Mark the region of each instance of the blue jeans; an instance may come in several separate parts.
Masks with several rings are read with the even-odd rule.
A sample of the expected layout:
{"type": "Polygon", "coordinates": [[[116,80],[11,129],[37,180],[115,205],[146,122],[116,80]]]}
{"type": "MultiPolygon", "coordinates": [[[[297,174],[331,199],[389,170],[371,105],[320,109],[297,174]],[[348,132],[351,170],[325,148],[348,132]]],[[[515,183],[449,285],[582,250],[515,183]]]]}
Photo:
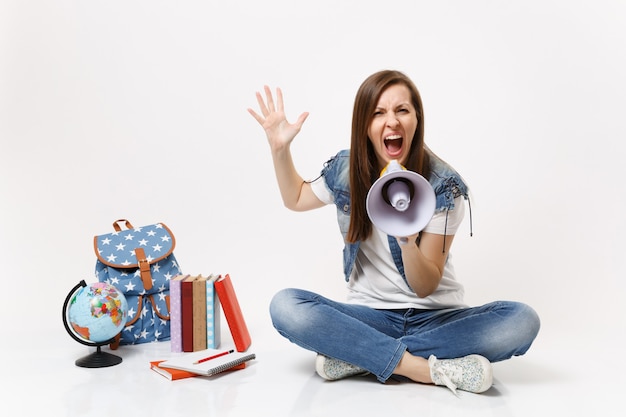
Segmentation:
{"type": "Polygon", "coordinates": [[[279,333],[294,343],[306,349],[356,365],[376,375],[379,381],[384,382],[391,376],[405,351],[419,357],[428,358],[431,354],[441,359],[462,357],[471,354],[480,354],[492,362],[500,361],[526,352],[538,333],[540,325],[539,317],[533,309],[521,302],[499,301],[476,307],[458,309],[432,310],[405,309],[401,310],[379,310],[364,306],[336,302],[309,291],[297,289],[284,289],[277,293],[270,302],[270,313],[273,324],[279,333]]]}

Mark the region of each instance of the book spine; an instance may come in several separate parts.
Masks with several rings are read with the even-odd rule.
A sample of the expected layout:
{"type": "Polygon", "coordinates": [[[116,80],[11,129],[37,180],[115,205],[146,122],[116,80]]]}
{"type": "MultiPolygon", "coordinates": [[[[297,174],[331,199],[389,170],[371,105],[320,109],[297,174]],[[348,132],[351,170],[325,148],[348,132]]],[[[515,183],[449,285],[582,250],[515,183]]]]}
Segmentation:
{"type": "Polygon", "coordinates": [[[213,349],[217,349],[221,343],[220,322],[220,311],[216,294],[214,284],[215,277],[211,277],[206,282],[206,326],[207,348],[213,349]]]}
{"type": "Polygon", "coordinates": [[[170,328],[171,352],[177,353],[182,352],[182,333],[181,310],[181,279],[176,277],[170,281],[170,328]]]}
{"type": "Polygon", "coordinates": [[[182,346],[183,352],[193,352],[193,283],[189,278],[182,282],[181,287],[181,298],[182,346]]]}
{"type": "Polygon", "coordinates": [[[251,344],[251,338],[230,277],[228,274],[215,282],[215,288],[222,306],[224,314],[238,352],[245,352],[251,344]]]}
{"type": "Polygon", "coordinates": [[[206,337],[207,324],[206,319],[206,277],[198,276],[193,283],[193,351],[205,350],[207,348],[206,337]]]}

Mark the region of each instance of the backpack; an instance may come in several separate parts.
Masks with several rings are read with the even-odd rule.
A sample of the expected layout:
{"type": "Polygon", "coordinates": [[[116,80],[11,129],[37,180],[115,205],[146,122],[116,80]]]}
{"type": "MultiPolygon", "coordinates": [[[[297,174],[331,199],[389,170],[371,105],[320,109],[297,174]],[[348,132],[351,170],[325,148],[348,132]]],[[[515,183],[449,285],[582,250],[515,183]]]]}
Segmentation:
{"type": "Polygon", "coordinates": [[[99,282],[105,282],[114,286],[123,293],[127,300],[129,309],[127,323],[110,348],[115,349],[120,345],[128,345],[151,342],[169,340],[170,336],[169,300],[170,294],[169,287],[170,279],[181,273],[173,252],[175,245],[174,235],[165,224],[159,223],[135,228],[127,219],[119,219],[112,224],[115,232],[94,236],[94,248],[97,258],[95,269],[96,276],[99,282]],[[122,230],[121,223],[127,228],[122,230]]]}

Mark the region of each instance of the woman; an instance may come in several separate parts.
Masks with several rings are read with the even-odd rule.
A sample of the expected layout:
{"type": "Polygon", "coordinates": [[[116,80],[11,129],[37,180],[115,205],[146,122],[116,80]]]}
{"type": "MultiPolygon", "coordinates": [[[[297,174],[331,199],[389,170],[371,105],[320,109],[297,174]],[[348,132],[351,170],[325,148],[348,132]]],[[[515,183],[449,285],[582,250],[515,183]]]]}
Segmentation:
{"type": "Polygon", "coordinates": [[[317,353],[316,372],[328,381],[371,372],[383,383],[393,375],[403,376],[415,382],[448,386],[454,393],[458,389],[478,393],[487,390],[492,384],[491,362],[503,360],[527,351],[539,331],[539,318],[533,309],[521,303],[502,301],[471,308],[463,303],[463,287],[456,279],[449,255],[455,233],[463,218],[467,187],[455,170],[431,152],[424,144],[424,117],[420,95],[412,81],[399,71],[380,71],[368,77],[359,88],[354,105],[350,150],[341,151],[326,163],[319,178],[311,182],[304,181],[295,168],[289,147],[308,116],[305,111],[293,124],[286,120],[281,89],[276,90],[276,104],[269,88],[265,87],[265,100],[260,93],[256,94],[261,114],[247,109],[264,129],[269,143],[281,196],[286,207],[298,211],[310,210],[329,204],[336,204],[338,221],[344,240],[344,271],[348,289],[348,302],[340,303],[305,290],[285,289],[274,296],[270,308],[273,323],[278,332],[293,342],[317,353]],[[410,236],[388,236],[374,226],[367,215],[365,201],[369,189],[392,159],[428,179],[436,194],[436,210],[430,222],[421,232],[410,236]]]}

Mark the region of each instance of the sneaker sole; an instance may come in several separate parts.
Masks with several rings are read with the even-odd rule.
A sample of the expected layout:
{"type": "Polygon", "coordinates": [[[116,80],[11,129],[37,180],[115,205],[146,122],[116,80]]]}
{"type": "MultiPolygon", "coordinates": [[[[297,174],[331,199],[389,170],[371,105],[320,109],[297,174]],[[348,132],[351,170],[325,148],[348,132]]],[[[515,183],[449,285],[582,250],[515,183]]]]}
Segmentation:
{"type": "Polygon", "coordinates": [[[486,358],[480,355],[470,355],[469,357],[474,358],[482,364],[482,368],[485,372],[483,380],[483,385],[479,389],[473,392],[481,393],[489,389],[493,384],[493,372],[491,364],[486,358]]]}

